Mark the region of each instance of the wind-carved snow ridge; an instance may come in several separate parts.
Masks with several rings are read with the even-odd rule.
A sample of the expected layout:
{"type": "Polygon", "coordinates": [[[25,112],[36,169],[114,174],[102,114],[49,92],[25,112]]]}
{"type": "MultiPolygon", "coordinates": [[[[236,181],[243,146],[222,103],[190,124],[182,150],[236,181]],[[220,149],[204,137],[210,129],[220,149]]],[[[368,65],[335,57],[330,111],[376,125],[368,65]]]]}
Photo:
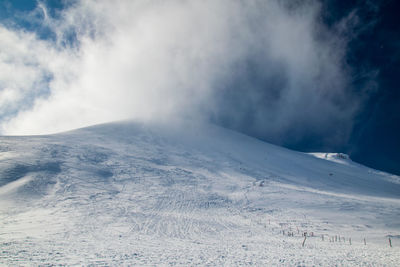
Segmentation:
{"type": "Polygon", "coordinates": [[[324,159],[335,162],[343,164],[354,164],[348,155],[344,153],[327,153],[316,152],[312,153],[307,153],[318,158],[324,159]]]}
{"type": "Polygon", "coordinates": [[[197,125],[186,123],[179,125],[147,125],[129,122],[121,122],[94,126],[56,135],[21,137],[0,137],[0,265],[178,265],[182,266],[199,265],[256,265],[260,266],[283,265],[359,266],[364,265],[379,265],[396,266],[400,260],[400,185],[396,176],[372,170],[335,154],[325,154],[328,160],[274,146],[229,130],[210,125],[197,125]],[[345,161],[351,164],[338,164],[335,159],[345,161]]]}

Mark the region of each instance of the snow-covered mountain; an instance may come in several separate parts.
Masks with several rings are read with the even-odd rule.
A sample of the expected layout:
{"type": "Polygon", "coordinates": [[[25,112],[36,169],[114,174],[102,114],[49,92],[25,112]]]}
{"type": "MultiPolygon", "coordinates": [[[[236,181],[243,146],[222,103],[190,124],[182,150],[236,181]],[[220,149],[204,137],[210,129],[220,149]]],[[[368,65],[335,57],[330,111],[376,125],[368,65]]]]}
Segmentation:
{"type": "Polygon", "coordinates": [[[400,261],[400,177],[371,169],[353,162],[344,154],[317,153],[309,154],[284,149],[217,126],[185,123],[173,125],[153,125],[128,122],[119,122],[90,127],[60,134],[44,136],[0,137],[0,265],[41,265],[45,264],[112,265],[258,265],[262,266],[279,265],[382,265],[397,266],[400,261]]]}

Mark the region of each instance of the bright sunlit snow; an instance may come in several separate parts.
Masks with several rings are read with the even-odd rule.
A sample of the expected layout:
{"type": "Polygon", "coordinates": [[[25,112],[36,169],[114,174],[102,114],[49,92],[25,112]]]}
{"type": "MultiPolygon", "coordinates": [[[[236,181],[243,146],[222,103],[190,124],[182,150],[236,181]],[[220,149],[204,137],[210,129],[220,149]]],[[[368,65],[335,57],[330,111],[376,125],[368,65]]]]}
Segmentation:
{"type": "Polygon", "coordinates": [[[268,266],[275,265],[304,266],[319,265],[323,266],[398,265],[400,261],[400,177],[376,171],[352,162],[345,154],[321,153],[306,154],[285,149],[212,125],[197,126],[187,123],[180,125],[148,125],[126,122],[94,126],[56,135],[16,137],[0,137],[0,265],[43,265],[47,264],[78,265],[205,265],[222,266],[249,265],[268,266]]]}

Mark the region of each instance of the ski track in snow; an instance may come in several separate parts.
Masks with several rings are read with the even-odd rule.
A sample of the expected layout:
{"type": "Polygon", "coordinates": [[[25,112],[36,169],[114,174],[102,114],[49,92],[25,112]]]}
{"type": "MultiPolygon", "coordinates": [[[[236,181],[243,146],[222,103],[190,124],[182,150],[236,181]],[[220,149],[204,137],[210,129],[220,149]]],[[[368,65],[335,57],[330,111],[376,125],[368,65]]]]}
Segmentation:
{"type": "Polygon", "coordinates": [[[394,182],[398,177],[369,169],[357,164],[343,164],[274,146],[215,126],[198,127],[191,125],[182,128],[151,126],[122,122],[91,127],[56,135],[21,137],[0,137],[0,265],[128,265],[235,266],[240,265],[277,266],[398,266],[400,259],[400,185],[394,182]],[[304,232],[308,235],[303,248],[304,232]],[[390,235],[393,247],[389,247],[388,240],[390,235]]]}

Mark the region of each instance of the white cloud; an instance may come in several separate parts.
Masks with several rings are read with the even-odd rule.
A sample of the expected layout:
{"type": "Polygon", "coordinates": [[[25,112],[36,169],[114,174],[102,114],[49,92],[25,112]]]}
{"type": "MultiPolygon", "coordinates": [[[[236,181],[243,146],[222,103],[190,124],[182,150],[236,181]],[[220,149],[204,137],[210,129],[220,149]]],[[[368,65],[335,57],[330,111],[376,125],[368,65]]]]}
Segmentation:
{"type": "MultiPolygon", "coordinates": [[[[93,124],[128,118],[143,120],[167,120],[173,117],[187,116],[206,119],[212,114],[216,117],[230,116],[233,125],[240,124],[249,107],[254,106],[253,119],[255,128],[263,131],[267,128],[271,135],[279,135],[307,118],[307,126],[323,125],[329,119],[351,122],[353,113],[346,100],[347,73],[342,64],[345,50],[345,41],[324,29],[319,20],[319,5],[311,0],[305,4],[289,7],[276,0],[262,1],[178,1],[100,1],[81,1],[64,11],[60,19],[55,19],[46,15],[43,23],[57,35],[56,42],[38,40],[35,35],[0,27],[0,60],[0,97],[21,107],[14,115],[1,121],[2,132],[6,134],[29,134],[50,133],[93,124]],[[246,65],[250,61],[258,62],[265,80],[262,88],[252,89],[251,75],[245,76],[240,70],[248,71],[246,65]],[[280,96],[263,102],[258,99],[266,95],[265,90],[276,90],[280,96]],[[268,88],[269,81],[284,80],[277,88],[268,88]],[[16,98],[5,97],[14,89],[16,98]],[[241,109],[235,103],[238,99],[243,101],[241,109]],[[235,87],[236,79],[245,85],[235,87]],[[235,102],[228,100],[233,94],[235,102]]],[[[40,5],[39,9],[47,15],[45,7],[40,5]]]]}

